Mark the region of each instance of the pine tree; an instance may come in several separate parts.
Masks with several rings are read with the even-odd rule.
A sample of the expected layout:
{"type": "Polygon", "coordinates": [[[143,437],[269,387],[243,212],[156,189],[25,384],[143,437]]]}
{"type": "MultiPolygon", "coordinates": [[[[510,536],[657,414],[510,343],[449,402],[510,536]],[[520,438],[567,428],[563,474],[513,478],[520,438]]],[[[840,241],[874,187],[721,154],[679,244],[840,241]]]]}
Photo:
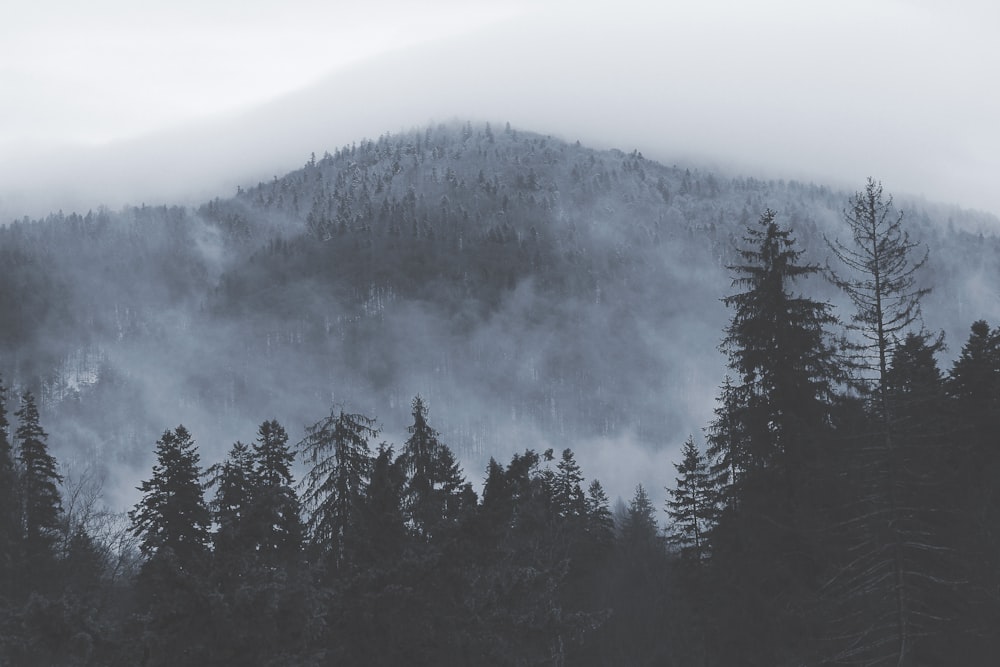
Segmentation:
{"type": "Polygon", "coordinates": [[[766,210],[756,225],[747,226],[740,264],[730,266],[736,293],[722,300],[734,311],[721,346],[737,379],[724,387],[716,419],[709,431],[709,447],[715,457],[714,482],[730,481],[723,497],[724,508],[712,533],[713,586],[728,593],[729,602],[711,609],[719,628],[726,628],[726,652],[717,657],[724,663],[738,658],[767,665],[804,659],[812,638],[807,631],[805,608],[820,587],[819,573],[824,559],[822,513],[829,473],[825,471],[831,402],[839,374],[830,328],[836,321],[827,305],[792,291],[797,282],[819,273],[818,266],[803,263],[791,231],[776,224],[774,211],[766,210]]]}
{"type": "Polygon", "coordinates": [[[712,482],[719,493],[718,503],[732,511],[736,511],[739,497],[738,491],[743,476],[748,470],[749,456],[742,416],[743,402],[732,381],[731,377],[727,375],[722,386],[717,406],[714,410],[715,418],[707,429],[707,456],[710,462],[709,470],[712,482]]]}
{"type": "Polygon", "coordinates": [[[930,290],[917,285],[916,274],[927,260],[929,250],[914,256],[920,245],[912,241],[903,226],[903,214],[894,209],[891,196],[884,199],[882,184],[869,177],[864,190],[851,198],[845,217],[853,243],[827,242],[848,273],[844,276],[831,271],[832,278],[854,303],[855,311],[849,328],[860,337],[855,344],[857,385],[869,400],[873,425],[868,444],[855,452],[854,462],[859,468],[861,487],[853,494],[858,501],[851,509],[853,515],[844,525],[852,552],[859,554],[844,563],[828,587],[844,608],[839,633],[849,637],[844,656],[854,660],[893,661],[901,665],[912,664],[916,636],[933,632],[933,623],[919,617],[923,584],[935,575],[923,567],[923,558],[911,559],[908,551],[930,547],[925,536],[914,532],[913,516],[905,498],[911,496],[913,479],[908,479],[906,462],[909,457],[895,403],[889,365],[906,332],[921,325],[921,300],[930,290]]]}
{"type": "Polygon", "coordinates": [[[1000,590],[1000,571],[995,567],[1000,560],[1000,533],[995,529],[1000,523],[1000,498],[996,491],[996,481],[1000,475],[1000,448],[997,437],[1000,427],[1000,329],[991,329],[986,321],[977,321],[972,325],[969,337],[946,380],[946,390],[956,426],[953,450],[958,460],[955,475],[946,495],[957,503],[956,529],[960,535],[959,550],[966,558],[973,586],[968,594],[968,609],[964,616],[964,626],[973,630],[963,644],[983,656],[996,656],[1000,650],[1000,638],[991,630],[1000,624],[1000,600],[993,592],[1000,590]]]}
{"type": "Polygon", "coordinates": [[[716,511],[716,492],[712,485],[706,461],[690,436],[685,442],[682,450],[683,462],[674,464],[678,474],[673,488],[666,488],[671,497],[667,502],[666,512],[671,519],[673,530],[669,540],[680,548],[682,557],[690,559],[699,564],[709,556],[708,535],[714,523],[716,511]]]}
{"type": "Polygon", "coordinates": [[[309,528],[314,546],[329,554],[334,570],[348,563],[359,511],[366,493],[372,469],[372,459],[369,441],[379,435],[375,419],[359,414],[349,414],[340,409],[307,429],[307,435],[298,446],[305,460],[312,465],[303,483],[305,487],[303,501],[310,510],[309,528]]]}
{"type": "Polygon", "coordinates": [[[404,492],[404,506],[410,524],[417,533],[425,537],[431,536],[440,528],[452,524],[464,508],[475,504],[474,493],[466,482],[451,450],[439,440],[439,433],[428,425],[426,418],[427,409],[421,397],[417,395],[412,402],[413,423],[408,429],[410,436],[404,444],[401,460],[410,478],[404,492]]]}
{"type": "Polygon", "coordinates": [[[140,538],[140,550],[146,558],[170,555],[180,569],[197,569],[204,565],[209,537],[210,513],[204,501],[201,479],[200,458],[190,434],[184,426],[180,425],[172,431],[166,431],[156,443],[156,463],[153,467],[151,478],[142,482],[138,489],[144,496],[129,513],[133,533],[140,538]]]}
{"type": "Polygon", "coordinates": [[[273,566],[289,566],[300,552],[304,535],[299,498],[295,490],[291,468],[295,455],[289,446],[287,431],[275,420],[262,422],[258,430],[258,436],[253,446],[254,469],[253,473],[254,489],[251,514],[252,524],[251,532],[258,555],[264,562],[273,566]]]}
{"type": "Polygon", "coordinates": [[[609,504],[609,500],[599,480],[594,479],[589,486],[585,503],[588,523],[588,530],[594,542],[599,546],[605,546],[611,543],[614,535],[614,523],[609,504]]]}
{"type": "Polygon", "coordinates": [[[14,464],[13,451],[9,440],[8,431],[9,426],[6,414],[6,390],[0,377],[0,580],[5,590],[12,590],[20,557],[19,553],[21,546],[20,503],[17,474],[14,464]]]}
{"type": "Polygon", "coordinates": [[[581,486],[584,478],[580,468],[571,449],[565,449],[562,453],[553,482],[553,501],[557,515],[563,519],[579,519],[585,516],[587,508],[586,498],[581,486]]]}
{"type": "Polygon", "coordinates": [[[40,425],[38,412],[33,395],[28,392],[23,395],[21,409],[15,413],[19,420],[15,435],[18,446],[18,457],[21,468],[20,490],[21,488],[24,543],[29,560],[52,558],[55,539],[61,524],[62,506],[58,487],[63,478],[58,474],[55,458],[48,453],[47,435],[40,425]]]}
{"type": "Polygon", "coordinates": [[[216,631],[215,649],[220,662],[235,664],[264,664],[269,656],[279,656],[284,648],[295,644],[306,630],[311,615],[304,568],[299,567],[303,531],[289,467],[293,457],[287,446],[287,434],[277,421],[263,422],[258,431],[258,437],[252,448],[240,442],[235,443],[225,463],[213,467],[216,474],[212,481],[217,487],[213,508],[218,529],[214,535],[213,580],[222,596],[213,611],[216,631]]]}
{"type": "Polygon", "coordinates": [[[732,286],[744,290],[722,299],[734,311],[722,345],[729,358],[729,365],[739,376],[741,384],[734,388],[742,411],[738,414],[747,439],[747,466],[757,469],[779,465],[792,479],[808,456],[806,449],[818,425],[823,423],[826,404],[831,395],[833,379],[838,375],[833,348],[826,328],[836,322],[828,305],[790,292],[792,282],[819,273],[819,266],[799,263],[803,251],[797,250],[790,231],[777,226],[774,211],[766,210],[756,227],[748,227],[740,254],[745,263],[729,267],[737,273],[732,286]]]}
{"type": "Polygon", "coordinates": [[[152,469],[152,477],[140,484],[141,499],[129,513],[131,531],[139,540],[140,551],[145,558],[137,582],[138,599],[144,608],[144,652],[148,657],[148,664],[159,665],[204,663],[215,640],[211,635],[208,574],[211,513],[204,500],[198,452],[187,429],[181,425],[170,431],[166,431],[156,443],[156,462],[152,469]]]}
{"type": "Polygon", "coordinates": [[[624,519],[620,527],[621,539],[626,548],[639,548],[644,549],[652,547],[658,548],[660,543],[656,521],[654,508],[644,487],[640,483],[636,488],[633,496],[628,505],[624,519]]]}
{"type": "Polygon", "coordinates": [[[210,467],[208,471],[212,478],[209,484],[217,488],[211,507],[217,528],[212,537],[214,547],[213,556],[217,571],[227,578],[237,578],[245,575],[250,566],[250,562],[256,551],[248,515],[251,510],[256,490],[252,457],[249,447],[238,440],[230,450],[227,460],[223,463],[210,467]]]}

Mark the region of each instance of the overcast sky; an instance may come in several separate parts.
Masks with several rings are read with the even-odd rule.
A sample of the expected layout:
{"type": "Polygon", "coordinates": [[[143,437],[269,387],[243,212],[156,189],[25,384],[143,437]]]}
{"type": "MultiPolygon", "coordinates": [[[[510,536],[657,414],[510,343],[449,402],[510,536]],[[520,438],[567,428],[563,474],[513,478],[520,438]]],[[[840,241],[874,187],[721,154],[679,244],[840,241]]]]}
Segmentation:
{"type": "Polygon", "coordinates": [[[191,203],[302,165],[309,155],[356,140],[451,118],[500,121],[600,147],[636,148],[659,161],[722,167],[746,175],[801,179],[857,189],[872,174],[891,191],[1000,213],[1000,49],[997,45],[1000,12],[993,2],[900,0],[657,2],[504,2],[368,0],[362,2],[231,0],[217,1],[35,0],[6,8],[0,26],[0,218],[42,214],[55,208],[82,209],[131,203],[191,203]]]}

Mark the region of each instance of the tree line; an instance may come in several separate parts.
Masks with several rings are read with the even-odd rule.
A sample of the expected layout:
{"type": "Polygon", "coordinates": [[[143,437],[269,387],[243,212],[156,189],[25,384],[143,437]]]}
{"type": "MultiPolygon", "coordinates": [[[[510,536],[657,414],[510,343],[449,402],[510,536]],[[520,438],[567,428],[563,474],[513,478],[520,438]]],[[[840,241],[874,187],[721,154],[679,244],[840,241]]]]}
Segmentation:
{"type": "Polygon", "coordinates": [[[628,504],[612,507],[599,481],[587,482],[572,450],[517,453],[505,465],[491,458],[478,494],[429,420],[428,406],[419,396],[413,399],[408,437],[399,449],[381,440],[377,420],[336,406],[294,445],[279,422],[264,421],[253,443],[235,442],[225,460],[203,469],[193,436],[182,425],[165,432],[155,444],[156,463],[138,488],[142,498],[114,529],[101,532],[64,487],[30,392],[21,397],[13,438],[0,400],[0,657],[14,664],[242,665],[365,664],[500,664],[851,665],[987,664],[1000,648],[999,501],[995,496],[1000,418],[1000,331],[978,320],[953,367],[943,373],[936,359],[944,340],[922,326],[920,270],[927,255],[913,240],[880,184],[870,179],[845,210],[847,240],[829,239],[831,266],[805,264],[791,231],[769,210],[746,228],[726,303],[732,314],[720,347],[730,365],[702,448],[693,436],[684,443],[663,511],[667,530],[641,484],[628,504]],[[831,306],[798,291],[799,281],[824,274],[846,292],[856,311],[842,323],[831,306]]]}

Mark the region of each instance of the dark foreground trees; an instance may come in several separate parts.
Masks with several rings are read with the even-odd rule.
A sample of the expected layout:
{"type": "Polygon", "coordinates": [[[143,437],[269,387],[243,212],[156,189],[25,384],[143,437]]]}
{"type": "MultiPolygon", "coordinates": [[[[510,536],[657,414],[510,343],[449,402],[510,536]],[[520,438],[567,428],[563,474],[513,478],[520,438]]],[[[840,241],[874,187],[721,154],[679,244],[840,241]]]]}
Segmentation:
{"type": "Polygon", "coordinates": [[[602,484],[587,478],[572,449],[518,452],[507,462],[489,461],[478,497],[419,396],[411,405],[411,425],[399,449],[382,442],[375,418],[335,408],[294,448],[278,421],[263,421],[252,444],[234,443],[226,459],[203,472],[193,438],[182,426],[165,433],[156,444],[156,462],[130,517],[141,565],[135,578],[116,574],[105,541],[74,516],[73,501],[60,513],[58,473],[32,402],[26,396],[13,435],[0,405],[0,501],[0,662],[15,664],[169,665],[432,664],[537,665],[992,665],[998,651],[1000,569],[997,429],[1000,424],[1000,332],[978,321],[950,372],[939,368],[940,341],[919,328],[918,256],[909,265],[891,250],[914,247],[900,230],[879,235],[879,222],[898,223],[882,206],[880,190],[871,183],[853,202],[849,218],[875,223],[870,250],[886,262],[863,260],[870,246],[859,247],[851,273],[840,281],[868,308],[854,320],[856,349],[834,344],[832,309],[800,292],[802,280],[817,273],[770,210],[747,229],[728,304],[733,312],[722,342],[730,367],[707,438],[707,460],[691,437],[673,471],[659,470],[663,483],[673,479],[663,516],[642,484],[612,512],[602,484]],[[32,540],[46,555],[47,579],[31,576],[24,559],[32,540]]]}

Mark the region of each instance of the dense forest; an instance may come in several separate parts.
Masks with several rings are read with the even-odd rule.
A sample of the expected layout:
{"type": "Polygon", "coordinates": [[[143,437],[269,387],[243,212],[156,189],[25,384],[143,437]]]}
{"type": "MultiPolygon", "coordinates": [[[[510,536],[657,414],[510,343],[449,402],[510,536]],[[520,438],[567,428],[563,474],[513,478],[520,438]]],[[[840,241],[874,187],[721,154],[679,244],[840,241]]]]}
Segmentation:
{"type": "Polygon", "coordinates": [[[302,170],[192,210],[146,207],[18,221],[0,229],[0,346],[7,382],[0,417],[0,657],[13,664],[589,664],[764,665],[993,664],[1000,624],[996,422],[1000,419],[1000,331],[981,318],[996,315],[997,240],[987,217],[930,206],[900,210],[874,179],[849,196],[814,186],[733,179],[647,162],[640,153],[598,152],[537,135],[457,124],[366,142],[309,161],[302,170]],[[586,478],[577,456],[624,434],[648,448],[669,448],[675,465],[634,474],[627,500],[613,503],[599,480],[586,478]],[[943,368],[946,339],[966,341],[943,368]],[[256,432],[250,444],[235,440],[250,419],[256,432]]]}

